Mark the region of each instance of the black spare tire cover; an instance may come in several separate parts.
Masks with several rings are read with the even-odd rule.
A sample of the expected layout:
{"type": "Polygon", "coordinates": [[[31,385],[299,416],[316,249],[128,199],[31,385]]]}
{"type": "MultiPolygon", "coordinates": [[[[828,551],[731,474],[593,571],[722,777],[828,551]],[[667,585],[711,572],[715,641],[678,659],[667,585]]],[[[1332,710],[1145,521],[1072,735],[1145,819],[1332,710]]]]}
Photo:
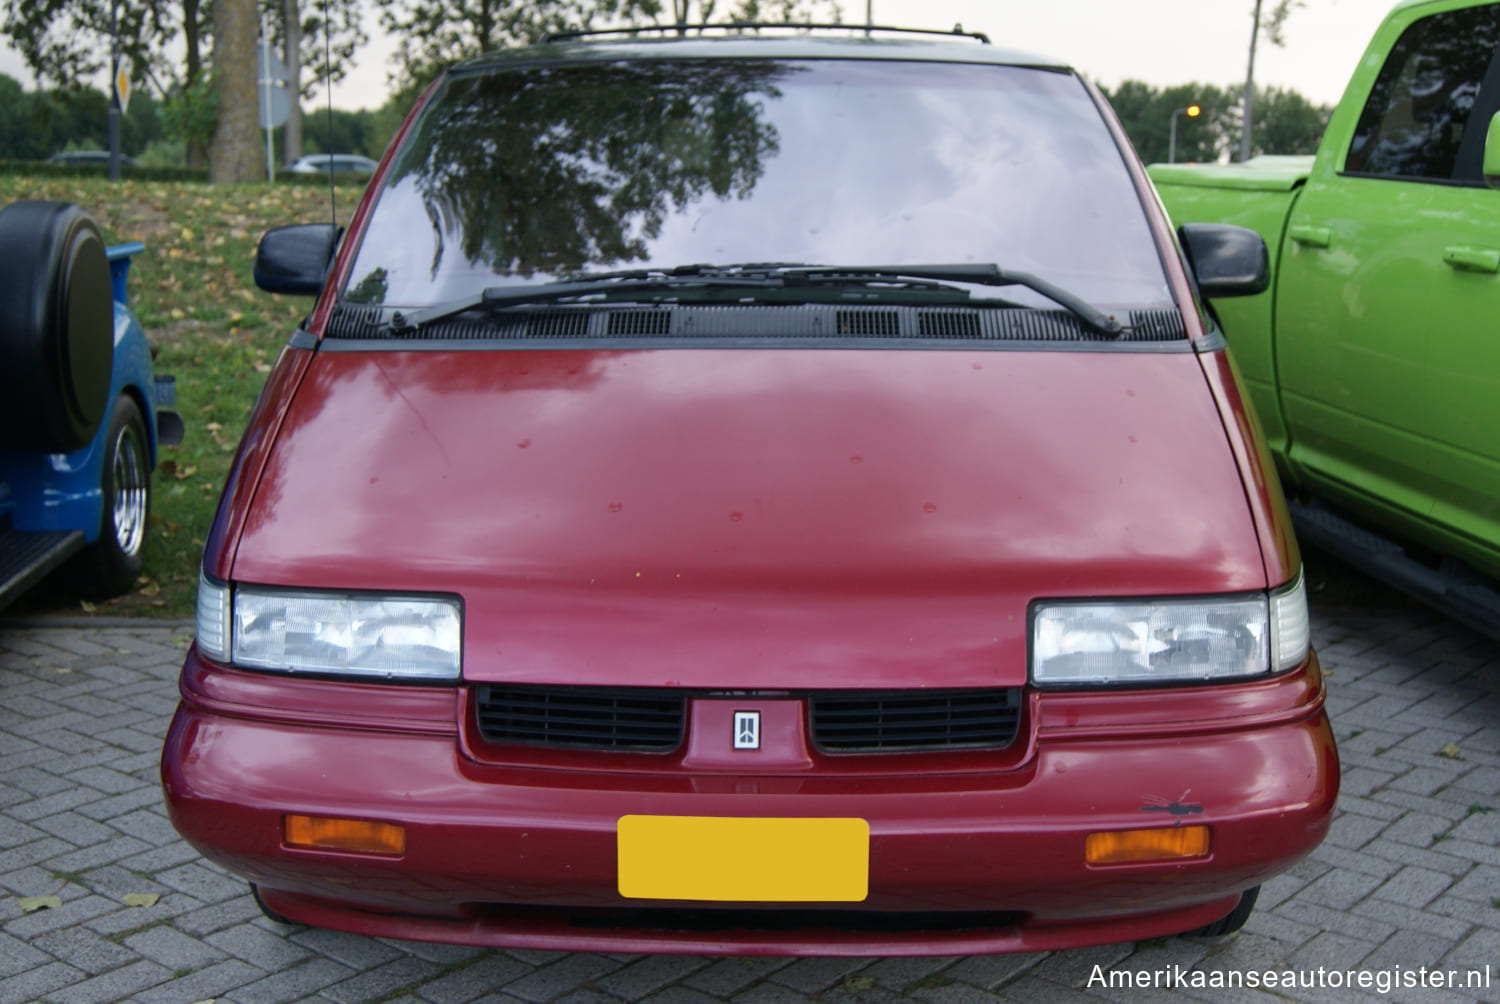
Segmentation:
{"type": "Polygon", "coordinates": [[[25,451],[64,452],[80,449],[89,443],[108,409],[114,346],[112,290],[104,243],[95,224],[80,208],[68,202],[17,202],[0,210],[0,441],[25,451]]]}

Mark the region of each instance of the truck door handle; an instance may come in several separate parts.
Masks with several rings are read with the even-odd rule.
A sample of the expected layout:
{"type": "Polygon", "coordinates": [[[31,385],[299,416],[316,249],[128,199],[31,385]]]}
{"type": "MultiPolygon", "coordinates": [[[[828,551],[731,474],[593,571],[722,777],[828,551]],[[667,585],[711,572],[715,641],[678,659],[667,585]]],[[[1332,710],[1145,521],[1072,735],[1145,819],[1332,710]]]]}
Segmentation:
{"type": "Polygon", "coordinates": [[[1456,270],[1489,273],[1500,272],[1500,250],[1468,246],[1451,246],[1444,249],[1443,258],[1445,263],[1456,270]]]}
{"type": "Polygon", "coordinates": [[[1331,241],[1331,231],[1329,227],[1302,224],[1290,226],[1288,233],[1291,239],[1297,243],[1311,247],[1325,248],[1329,246],[1331,241]]]}

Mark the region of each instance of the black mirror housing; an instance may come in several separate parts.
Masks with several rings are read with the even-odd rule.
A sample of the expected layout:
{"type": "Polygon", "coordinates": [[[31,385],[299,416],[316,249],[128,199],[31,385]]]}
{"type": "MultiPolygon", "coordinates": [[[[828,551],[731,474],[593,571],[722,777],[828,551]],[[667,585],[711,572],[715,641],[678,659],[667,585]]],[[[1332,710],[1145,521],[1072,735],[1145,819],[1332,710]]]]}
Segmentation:
{"type": "Polygon", "coordinates": [[[1190,223],[1179,227],[1178,234],[1203,296],[1211,299],[1215,298],[1254,295],[1267,290],[1270,282],[1269,255],[1264,239],[1256,231],[1240,226],[1221,224],[1190,223]]]}
{"type": "Polygon", "coordinates": [[[343,230],[332,223],[286,225],[272,229],[264,234],[257,248],[254,266],[254,280],[257,286],[266,292],[315,295],[321,291],[343,230]]]}

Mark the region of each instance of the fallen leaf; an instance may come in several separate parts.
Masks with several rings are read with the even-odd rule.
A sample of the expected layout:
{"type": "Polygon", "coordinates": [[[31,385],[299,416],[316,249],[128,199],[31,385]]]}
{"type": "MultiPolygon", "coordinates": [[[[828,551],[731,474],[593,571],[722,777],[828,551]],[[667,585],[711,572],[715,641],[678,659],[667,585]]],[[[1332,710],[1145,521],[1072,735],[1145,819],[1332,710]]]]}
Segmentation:
{"type": "Polygon", "coordinates": [[[1449,759],[1461,759],[1460,749],[1456,743],[1450,742],[1441,748],[1436,754],[1449,759]]]}
{"type": "Polygon", "coordinates": [[[135,907],[150,907],[155,905],[159,899],[159,894],[151,893],[131,893],[123,896],[123,902],[126,906],[135,907]]]}
{"type": "Polygon", "coordinates": [[[40,896],[24,897],[18,901],[19,908],[26,913],[30,913],[45,909],[54,909],[62,907],[62,901],[55,895],[44,895],[40,896]]]}
{"type": "Polygon", "coordinates": [[[160,585],[155,582],[150,582],[139,589],[141,595],[151,597],[160,594],[160,585]]]}
{"type": "Polygon", "coordinates": [[[843,981],[844,988],[853,991],[863,991],[875,988],[877,981],[875,977],[865,974],[847,974],[843,981]]]}
{"type": "Polygon", "coordinates": [[[87,601],[81,601],[80,606],[83,612],[88,613],[93,613],[98,609],[94,603],[87,601]]]}

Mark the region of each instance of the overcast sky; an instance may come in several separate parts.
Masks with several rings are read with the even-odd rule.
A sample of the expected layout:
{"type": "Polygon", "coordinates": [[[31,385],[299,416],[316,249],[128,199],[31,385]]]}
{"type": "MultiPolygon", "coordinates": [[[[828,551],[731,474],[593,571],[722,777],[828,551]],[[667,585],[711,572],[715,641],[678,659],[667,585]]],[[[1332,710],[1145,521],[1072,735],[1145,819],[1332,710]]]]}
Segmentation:
{"type": "MultiPolygon", "coordinates": [[[[960,21],[966,28],[985,32],[999,45],[1061,58],[1108,88],[1132,77],[1159,86],[1197,81],[1225,85],[1244,81],[1253,0],[906,0],[873,0],[876,23],[947,28],[960,21]]],[[[1258,48],[1256,77],[1259,84],[1294,88],[1316,103],[1335,104],[1378,23],[1395,0],[1308,0],[1291,16],[1285,49],[1263,44],[1258,48]]],[[[372,43],[357,59],[357,70],[334,91],[334,105],[347,108],[376,107],[384,101],[392,41],[379,36],[373,17],[369,18],[372,43]]],[[[0,48],[0,71],[32,84],[15,52],[0,48]]],[[[866,0],[843,0],[844,19],[863,21],[866,0]]]]}

